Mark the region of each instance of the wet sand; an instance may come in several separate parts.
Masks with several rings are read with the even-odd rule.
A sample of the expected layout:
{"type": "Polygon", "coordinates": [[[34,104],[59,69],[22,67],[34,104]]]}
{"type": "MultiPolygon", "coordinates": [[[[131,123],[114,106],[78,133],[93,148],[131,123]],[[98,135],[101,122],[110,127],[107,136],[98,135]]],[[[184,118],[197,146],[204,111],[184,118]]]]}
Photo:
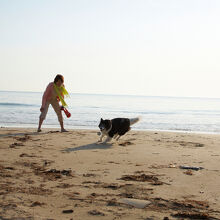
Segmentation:
{"type": "Polygon", "coordinates": [[[167,132],[154,132],[132,131],[125,135],[118,142],[114,141],[110,144],[97,143],[98,139],[97,131],[83,130],[72,130],[67,133],[61,133],[55,129],[45,129],[39,135],[34,129],[0,128],[0,218],[13,219],[72,219],[77,220],[86,219],[124,219],[128,220],[141,219],[145,220],[156,219],[220,219],[220,135],[208,134],[194,134],[167,132]],[[180,166],[189,166],[198,168],[200,170],[186,169],[181,169],[180,166]],[[141,204],[142,208],[135,206],[141,204]]]}

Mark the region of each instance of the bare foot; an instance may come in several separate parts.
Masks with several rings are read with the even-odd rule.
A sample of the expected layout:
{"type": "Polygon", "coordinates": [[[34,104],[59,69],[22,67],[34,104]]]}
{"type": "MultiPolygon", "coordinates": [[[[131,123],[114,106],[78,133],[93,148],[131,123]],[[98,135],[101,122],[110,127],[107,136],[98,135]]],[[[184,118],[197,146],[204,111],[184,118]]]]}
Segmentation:
{"type": "Polygon", "coordinates": [[[61,129],[61,132],[69,132],[65,129],[61,129]]]}
{"type": "Polygon", "coordinates": [[[42,131],[39,127],[37,131],[37,132],[41,132],[42,131]]]}

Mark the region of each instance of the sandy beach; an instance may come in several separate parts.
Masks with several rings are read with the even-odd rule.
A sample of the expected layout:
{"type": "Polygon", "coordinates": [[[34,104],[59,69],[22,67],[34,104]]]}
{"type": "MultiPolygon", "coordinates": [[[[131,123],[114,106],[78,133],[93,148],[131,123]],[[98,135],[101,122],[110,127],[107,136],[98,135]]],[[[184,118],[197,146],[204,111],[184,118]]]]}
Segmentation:
{"type": "Polygon", "coordinates": [[[0,219],[71,219],[75,220],[88,219],[124,219],[128,220],[141,219],[145,220],[156,219],[220,219],[220,135],[214,134],[195,134],[168,132],[132,131],[125,135],[118,142],[114,141],[110,144],[99,144],[96,130],[71,130],[67,133],[61,133],[56,129],[44,129],[42,133],[36,133],[34,129],[8,128],[0,128],[0,219]],[[199,170],[184,169],[187,165],[199,170]]]}

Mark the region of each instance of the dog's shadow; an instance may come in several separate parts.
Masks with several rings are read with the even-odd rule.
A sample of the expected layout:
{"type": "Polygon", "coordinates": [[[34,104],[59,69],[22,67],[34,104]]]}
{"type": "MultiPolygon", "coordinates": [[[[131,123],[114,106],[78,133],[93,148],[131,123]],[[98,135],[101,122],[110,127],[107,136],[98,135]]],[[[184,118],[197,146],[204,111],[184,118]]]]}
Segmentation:
{"type": "Polygon", "coordinates": [[[103,150],[108,149],[112,147],[112,144],[108,143],[100,143],[97,142],[89,144],[76,147],[68,148],[67,148],[61,151],[66,152],[72,152],[84,150],[90,150],[101,149],[103,150]]]}

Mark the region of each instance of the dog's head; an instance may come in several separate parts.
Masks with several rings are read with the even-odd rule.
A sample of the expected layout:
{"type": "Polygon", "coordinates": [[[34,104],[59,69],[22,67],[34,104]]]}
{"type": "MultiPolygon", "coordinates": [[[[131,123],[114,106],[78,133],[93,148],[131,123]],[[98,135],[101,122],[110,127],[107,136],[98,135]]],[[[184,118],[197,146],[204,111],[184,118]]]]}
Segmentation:
{"type": "Polygon", "coordinates": [[[111,121],[109,120],[104,120],[101,118],[100,122],[98,127],[99,127],[101,132],[105,132],[109,130],[111,127],[111,121]]]}

